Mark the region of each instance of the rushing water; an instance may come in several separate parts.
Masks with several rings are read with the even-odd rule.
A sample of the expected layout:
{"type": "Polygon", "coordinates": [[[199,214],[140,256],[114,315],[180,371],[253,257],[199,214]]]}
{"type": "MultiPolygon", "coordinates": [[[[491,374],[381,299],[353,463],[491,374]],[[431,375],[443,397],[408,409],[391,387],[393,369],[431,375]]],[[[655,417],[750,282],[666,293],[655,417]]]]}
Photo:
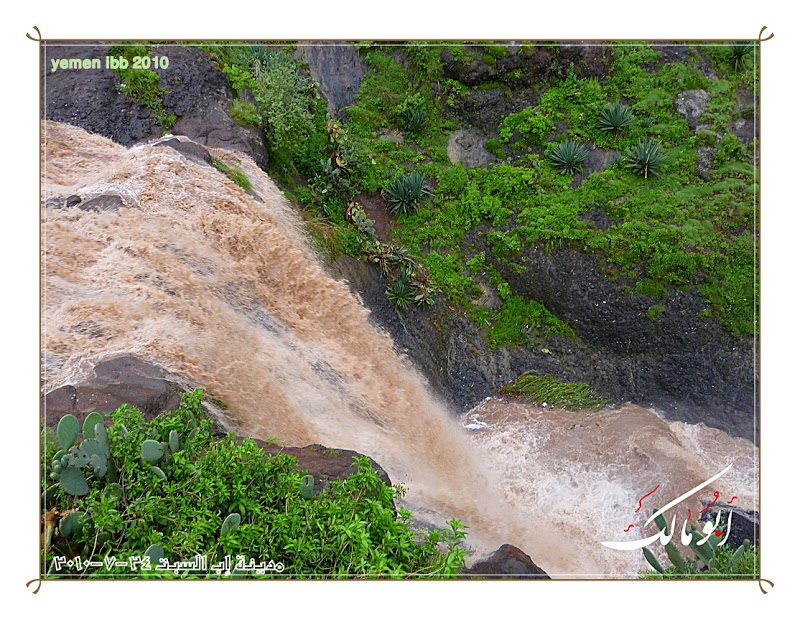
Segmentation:
{"type": "Polygon", "coordinates": [[[624,576],[642,568],[640,555],[602,549],[598,540],[618,540],[639,497],[657,483],[674,498],[736,458],[735,474],[726,479],[725,493],[737,494],[746,507],[755,507],[754,444],[711,429],[662,422],[655,414],[633,407],[594,415],[541,409],[491,400],[459,419],[433,399],[405,359],[395,353],[390,338],[368,324],[368,312],[344,285],[326,275],[307,243],[300,220],[267,175],[245,157],[223,151],[211,151],[226,163],[239,166],[252,182],[253,197],[211,167],[189,161],[170,148],[145,145],[128,149],[70,126],[45,123],[45,163],[43,224],[44,340],[43,380],[49,388],[80,379],[98,359],[122,352],[139,354],[203,387],[228,406],[234,430],[264,439],[274,436],[289,446],[315,443],[365,452],[382,464],[394,481],[407,487],[406,503],[437,524],[456,516],[470,527],[470,543],[479,555],[507,542],[518,545],[552,575],[624,576]],[[107,193],[121,196],[124,207],[97,212],[53,207],[47,200],[73,194],[87,199],[107,193]]]}

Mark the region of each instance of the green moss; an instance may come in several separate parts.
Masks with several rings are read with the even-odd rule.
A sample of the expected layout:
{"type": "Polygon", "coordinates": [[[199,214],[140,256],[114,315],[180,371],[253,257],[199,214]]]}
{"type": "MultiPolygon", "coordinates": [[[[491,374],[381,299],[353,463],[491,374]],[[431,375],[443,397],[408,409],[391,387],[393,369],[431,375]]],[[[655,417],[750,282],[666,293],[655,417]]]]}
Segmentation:
{"type": "Polygon", "coordinates": [[[646,314],[647,318],[653,321],[659,322],[659,317],[665,312],[665,307],[660,305],[653,305],[648,308],[646,314]]]}
{"type": "Polygon", "coordinates": [[[250,190],[252,186],[251,183],[245,174],[237,167],[233,166],[229,166],[220,160],[212,156],[212,162],[216,168],[225,174],[235,183],[246,191],[250,190]]]}
{"type": "Polygon", "coordinates": [[[609,400],[601,396],[588,384],[562,381],[550,375],[541,376],[535,371],[530,371],[523,374],[512,383],[505,386],[499,390],[500,394],[520,395],[539,403],[544,403],[569,410],[592,409],[599,409],[610,404],[609,400]]]}

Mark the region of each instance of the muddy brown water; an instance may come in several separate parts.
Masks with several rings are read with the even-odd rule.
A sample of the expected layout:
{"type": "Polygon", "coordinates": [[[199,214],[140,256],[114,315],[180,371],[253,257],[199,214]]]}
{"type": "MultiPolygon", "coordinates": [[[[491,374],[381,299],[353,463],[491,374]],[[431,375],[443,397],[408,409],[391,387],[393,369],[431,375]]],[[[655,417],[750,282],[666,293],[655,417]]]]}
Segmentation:
{"type": "Polygon", "coordinates": [[[327,276],[309,246],[300,221],[277,187],[248,157],[212,149],[213,155],[244,170],[260,200],[252,197],[210,166],[192,162],[173,150],[144,145],[128,149],[73,127],[46,121],[44,128],[45,165],[43,223],[43,381],[48,388],[79,380],[98,360],[124,352],[141,355],[208,389],[228,406],[232,430],[264,439],[276,437],[287,445],[321,444],[370,454],[408,491],[405,501],[439,524],[455,516],[468,526],[475,557],[507,542],[521,547],[550,574],[562,576],[623,576],[641,568],[641,558],[599,548],[598,534],[615,536],[632,504],[652,482],[672,493],[688,490],[689,480],[701,480],[723,460],[735,454],[741,465],[725,490],[747,498],[741,487],[754,482],[753,448],[716,430],[662,423],[654,414],[634,407],[600,415],[530,409],[503,401],[490,401],[460,419],[435,401],[406,360],[395,352],[390,338],[367,323],[368,312],[343,284],[327,276]],[[118,195],[124,205],[114,210],[84,211],[77,207],[55,208],[53,199],[73,195],[85,201],[101,195],[118,195]],[[470,415],[484,425],[476,433],[464,427],[470,415]]]}

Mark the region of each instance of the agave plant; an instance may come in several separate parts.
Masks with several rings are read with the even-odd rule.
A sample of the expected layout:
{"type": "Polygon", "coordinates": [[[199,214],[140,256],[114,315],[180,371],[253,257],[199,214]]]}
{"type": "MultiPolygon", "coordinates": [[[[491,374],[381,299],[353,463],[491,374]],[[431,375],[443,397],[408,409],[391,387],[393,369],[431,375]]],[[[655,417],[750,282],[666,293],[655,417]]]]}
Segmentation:
{"type": "Polygon", "coordinates": [[[406,121],[406,128],[409,132],[418,134],[423,131],[427,123],[427,115],[425,109],[422,107],[417,107],[407,113],[405,121],[406,121]]]}
{"type": "Polygon", "coordinates": [[[751,42],[743,41],[735,41],[729,49],[728,54],[729,60],[733,66],[735,72],[744,68],[746,58],[753,50],[753,45],[751,42]]]}
{"type": "Polygon", "coordinates": [[[588,153],[583,145],[573,140],[566,140],[553,148],[549,155],[554,167],[560,170],[562,174],[573,174],[581,171],[583,163],[587,157],[588,153]]]}
{"type": "Polygon", "coordinates": [[[617,103],[615,104],[609,104],[601,114],[598,123],[599,127],[602,131],[611,132],[619,131],[633,122],[633,115],[630,107],[617,103]]]}
{"type": "Polygon", "coordinates": [[[405,268],[399,275],[391,286],[385,291],[390,304],[396,309],[407,309],[415,299],[415,291],[411,281],[411,273],[405,268]]]}
{"type": "Polygon", "coordinates": [[[429,191],[424,187],[425,176],[415,172],[406,177],[400,177],[391,182],[384,191],[385,197],[392,213],[398,213],[407,214],[414,211],[419,205],[419,201],[425,196],[431,195],[429,191]]]}
{"type": "Polygon", "coordinates": [[[641,140],[627,153],[625,166],[637,174],[642,175],[647,178],[649,174],[654,174],[665,158],[658,141],[650,139],[641,140]]]}

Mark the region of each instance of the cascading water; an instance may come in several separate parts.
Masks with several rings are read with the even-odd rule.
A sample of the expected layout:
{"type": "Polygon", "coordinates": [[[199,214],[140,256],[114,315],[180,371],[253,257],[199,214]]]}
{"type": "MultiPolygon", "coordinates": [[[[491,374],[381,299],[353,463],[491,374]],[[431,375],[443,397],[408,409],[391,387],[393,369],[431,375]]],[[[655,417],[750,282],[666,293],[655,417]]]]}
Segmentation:
{"type": "MultiPolygon", "coordinates": [[[[172,149],[148,145],[128,149],[73,127],[46,121],[44,129],[43,292],[44,381],[47,388],[78,380],[98,359],[124,352],[144,356],[200,385],[227,404],[236,431],[260,438],[276,437],[287,445],[321,444],[368,453],[409,490],[405,502],[440,523],[455,516],[471,528],[469,541],[479,555],[507,542],[519,546],[553,576],[628,576],[643,567],[640,554],[613,552],[599,546],[599,539],[617,539],[628,507],[654,479],[678,495],[688,489],[688,479],[702,481],[719,461],[696,447],[717,446],[720,456],[740,458],[736,482],[754,486],[753,444],[701,427],[668,425],[636,408],[598,415],[528,409],[523,406],[491,400],[467,415],[487,425],[473,434],[429,395],[422,380],[393,349],[390,338],[368,324],[368,312],[343,284],[327,276],[309,247],[299,219],[272,181],[248,158],[224,151],[212,151],[215,156],[242,169],[253,185],[250,195],[212,167],[191,161],[172,149]],[[116,194],[123,205],[112,209],[59,208],[47,200],[79,193],[84,203],[94,196],[116,194]],[[583,420],[581,428],[562,430],[583,420]]],[[[731,490],[752,508],[757,499],[730,478],[731,490]]]]}

